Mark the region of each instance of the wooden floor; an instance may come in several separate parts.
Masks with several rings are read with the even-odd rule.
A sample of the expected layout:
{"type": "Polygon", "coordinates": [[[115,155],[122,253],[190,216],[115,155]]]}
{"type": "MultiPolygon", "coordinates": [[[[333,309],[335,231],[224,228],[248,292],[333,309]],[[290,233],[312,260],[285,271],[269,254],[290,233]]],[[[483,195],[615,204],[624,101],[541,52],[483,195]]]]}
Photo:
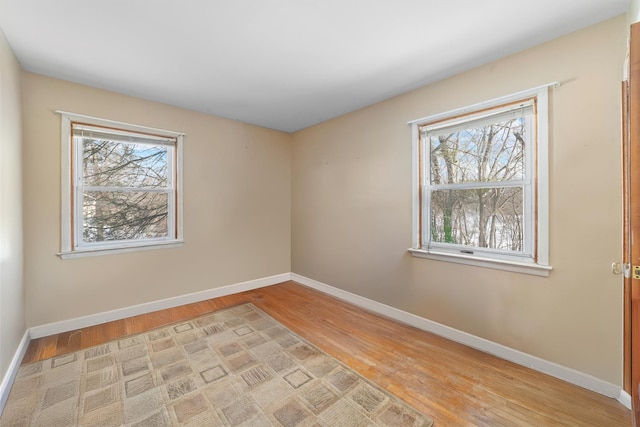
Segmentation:
{"type": "Polygon", "coordinates": [[[376,315],[293,282],[286,283],[134,317],[34,340],[27,350],[23,364],[93,346],[127,335],[135,334],[163,325],[195,317],[205,313],[246,302],[251,302],[286,326],[372,381],[385,388],[435,420],[437,426],[527,426],[569,425],[574,426],[631,426],[631,413],[615,400],[425,332],[376,315]]]}

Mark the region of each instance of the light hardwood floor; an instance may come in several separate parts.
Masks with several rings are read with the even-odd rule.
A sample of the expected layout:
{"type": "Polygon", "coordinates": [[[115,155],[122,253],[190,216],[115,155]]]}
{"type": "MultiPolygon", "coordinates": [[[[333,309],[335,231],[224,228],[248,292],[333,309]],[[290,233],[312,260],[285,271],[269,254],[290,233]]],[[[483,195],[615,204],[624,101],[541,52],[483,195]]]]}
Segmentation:
{"type": "Polygon", "coordinates": [[[195,317],[205,313],[246,302],[252,303],[295,332],[370,380],[385,388],[435,420],[437,426],[543,426],[558,425],[581,426],[631,426],[631,413],[617,401],[532,370],[377,315],[293,282],[286,283],[125,319],[31,341],[23,362],[27,363],[93,346],[127,335],[135,334],[163,325],[195,317]]]}

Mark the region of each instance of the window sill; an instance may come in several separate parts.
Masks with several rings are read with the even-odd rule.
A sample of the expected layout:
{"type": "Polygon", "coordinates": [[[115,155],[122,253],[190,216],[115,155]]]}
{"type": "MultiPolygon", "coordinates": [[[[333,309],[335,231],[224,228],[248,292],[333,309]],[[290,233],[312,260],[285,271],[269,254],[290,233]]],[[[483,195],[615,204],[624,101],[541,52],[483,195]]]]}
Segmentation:
{"type": "Polygon", "coordinates": [[[106,248],[95,248],[77,249],[74,251],[63,251],[57,254],[62,260],[69,259],[116,254],[125,253],[161,249],[175,248],[182,247],[185,243],[182,241],[172,241],[170,242],[133,246],[106,248]]]}
{"type": "Polygon", "coordinates": [[[410,248],[408,250],[413,257],[423,258],[441,261],[494,269],[544,277],[548,277],[552,267],[543,265],[507,260],[492,259],[469,255],[462,255],[443,252],[437,252],[410,248]]]}

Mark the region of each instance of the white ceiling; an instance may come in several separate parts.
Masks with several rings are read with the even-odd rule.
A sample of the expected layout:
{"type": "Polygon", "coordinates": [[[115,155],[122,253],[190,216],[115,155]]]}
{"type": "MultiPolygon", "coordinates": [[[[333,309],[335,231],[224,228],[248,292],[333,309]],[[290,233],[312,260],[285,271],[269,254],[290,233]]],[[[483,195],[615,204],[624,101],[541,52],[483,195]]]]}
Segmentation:
{"type": "Polygon", "coordinates": [[[22,66],[29,71],[288,132],[295,131],[377,102],[626,12],[630,0],[240,0],[0,0],[0,25],[22,66]]]}

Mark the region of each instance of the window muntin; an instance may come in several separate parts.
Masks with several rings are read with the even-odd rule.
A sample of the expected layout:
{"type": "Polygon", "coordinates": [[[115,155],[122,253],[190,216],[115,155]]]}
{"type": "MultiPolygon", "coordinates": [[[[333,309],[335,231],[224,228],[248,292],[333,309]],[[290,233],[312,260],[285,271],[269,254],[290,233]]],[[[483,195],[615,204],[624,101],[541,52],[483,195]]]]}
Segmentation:
{"type": "Polygon", "coordinates": [[[551,269],[548,260],[548,86],[560,86],[554,83],[409,122],[413,126],[414,225],[413,244],[410,250],[412,256],[546,276],[551,269]]]}
{"type": "Polygon", "coordinates": [[[69,113],[59,112],[62,116],[63,170],[62,231],[61,258],[177,246],[182,245],[182,205],[181,200],[182,178],[182,134],[69,113]]]}

